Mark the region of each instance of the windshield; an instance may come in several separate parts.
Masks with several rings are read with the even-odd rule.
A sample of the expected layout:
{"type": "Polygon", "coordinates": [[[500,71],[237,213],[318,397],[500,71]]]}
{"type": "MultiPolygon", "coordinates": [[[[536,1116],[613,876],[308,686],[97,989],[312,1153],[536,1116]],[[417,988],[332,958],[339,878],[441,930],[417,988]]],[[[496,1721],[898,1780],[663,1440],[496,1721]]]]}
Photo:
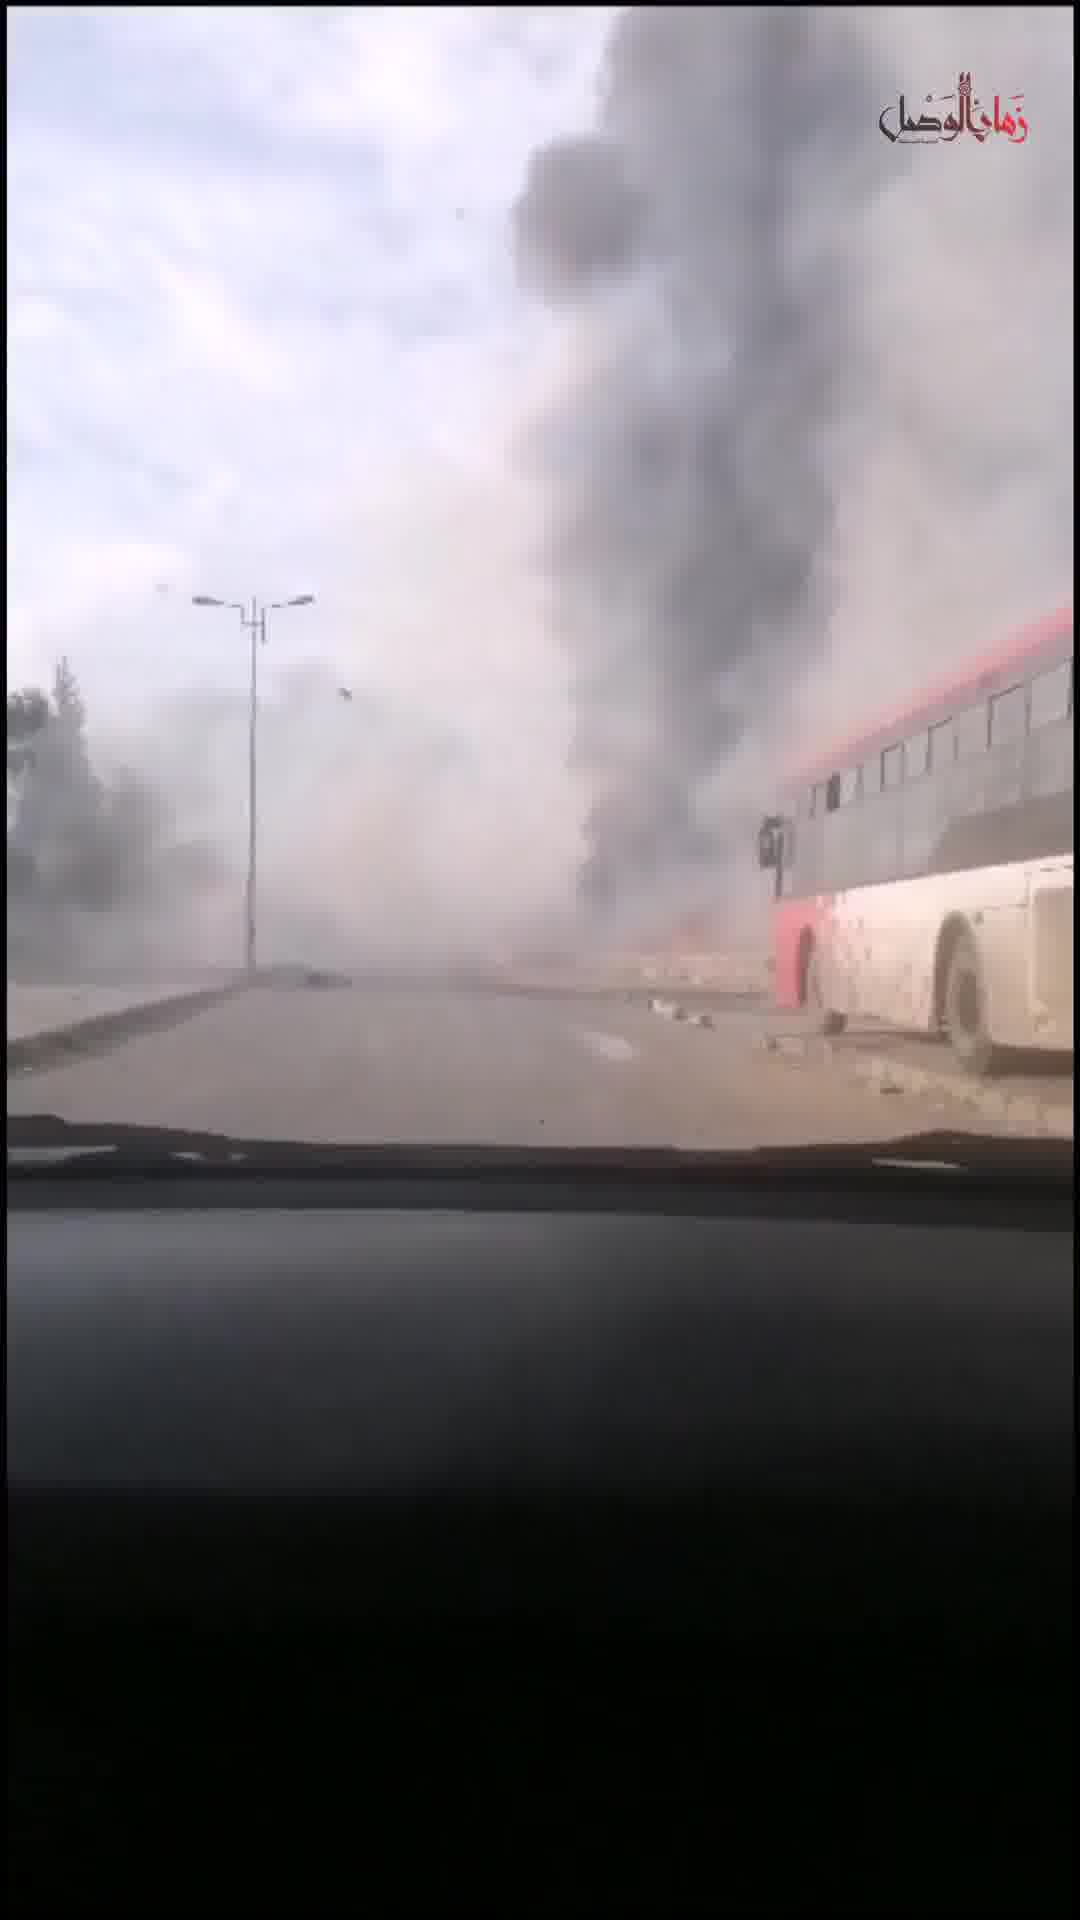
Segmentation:
{"type": "Polygon", "coordinates": [[[1073,1018],[1073,25],[1066,9],[99,9],[9,9],[8,1114],[316,1142],[710,1148],[856,1143],[942,1129],[1071,1137],[1073,1018]]]}

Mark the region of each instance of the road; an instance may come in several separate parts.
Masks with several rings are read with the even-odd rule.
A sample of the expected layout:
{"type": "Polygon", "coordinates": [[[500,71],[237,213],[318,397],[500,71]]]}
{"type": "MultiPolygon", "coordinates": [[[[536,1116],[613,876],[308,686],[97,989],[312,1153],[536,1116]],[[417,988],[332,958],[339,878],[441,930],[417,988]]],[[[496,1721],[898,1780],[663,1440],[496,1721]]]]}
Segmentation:
{"type": "Polygon", "coordinates": [[[260,988],[127,1040],[110,1040],[67,1063],[18,1072],[8,1078],[8,1112],[53,1112],[68,1120],[166,1125],[254,1137],[334,1142],[380,1141],[570,1146],[711,1148],[877,1140],[945,1125],[971,1131],[1009,1131],[1005,1122],[930,1094],[893,1091],[888,1099],[835,1068],[773,1060],[756,1045],[770,1018],[749,1004],[711,996],[708,1030],[659,1016],[641,995],[370,985],[327,990],[260,988]]]}

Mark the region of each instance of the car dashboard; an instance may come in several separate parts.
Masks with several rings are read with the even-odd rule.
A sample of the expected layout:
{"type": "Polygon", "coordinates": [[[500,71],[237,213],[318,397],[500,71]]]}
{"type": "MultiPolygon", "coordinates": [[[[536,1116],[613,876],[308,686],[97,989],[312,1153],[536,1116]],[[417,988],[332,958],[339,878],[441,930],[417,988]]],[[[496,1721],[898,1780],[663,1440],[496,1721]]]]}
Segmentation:
{"type": "Polygon", "coordinates": [[[1071,1908],[1072,1182],[950,1181],[939,1175],[714,1183],[634,1169],[575,1174],[569,1163],[534,1174],[308,1179],[300,1173],[8,1177],[9,1899],[15,1913],[181,1912],[197,1901],[253,1913],[1063,1912],[1071,1908]]]}

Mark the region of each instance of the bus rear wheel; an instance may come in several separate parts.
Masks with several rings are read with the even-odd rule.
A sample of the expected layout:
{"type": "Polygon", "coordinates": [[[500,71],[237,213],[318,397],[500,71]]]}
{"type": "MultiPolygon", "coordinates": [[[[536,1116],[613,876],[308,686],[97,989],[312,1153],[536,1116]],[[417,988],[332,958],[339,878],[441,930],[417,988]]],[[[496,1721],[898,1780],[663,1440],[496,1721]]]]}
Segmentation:
{"type": "Polygon", "coordinates": [[[981,1078],[992,1074],[998,1062],[998,1053],[991,1040],[987,1020],[986,998],[977,944],[971,933],[963,930],[957,937],[950,954],[944,1002],[944,1024],[954,1055],[967,1071],[981,1078]]]}
{"type": "Polygon", "coordinates": [[[815,943],[810,949],[807,967],[805,1000],[817,1026],[824,1035],[831,1037],[842,1033],[846,1025],[846,1016],[826,1006],[819,947],[815,943]]]}

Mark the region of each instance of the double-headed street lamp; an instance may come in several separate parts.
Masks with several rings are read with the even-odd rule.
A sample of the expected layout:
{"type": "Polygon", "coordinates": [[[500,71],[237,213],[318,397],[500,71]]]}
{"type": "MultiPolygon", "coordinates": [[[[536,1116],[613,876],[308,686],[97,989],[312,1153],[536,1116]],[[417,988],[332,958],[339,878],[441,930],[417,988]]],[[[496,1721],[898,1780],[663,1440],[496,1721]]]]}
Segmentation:
{"type": "Polygon", "coordinates": [[[249,759],[249,830],[245,925],[245,962],[248,973],[254,975],[256,963],[257,785],[257,647],[267,641],[267,613],[271,611],[314,604],[314,595],[304,594],[279,602],[261,603],[253,596],[250,603],[231,603],[206,595],[193,596],[193,604],[200,607],[229,608],[239,612],[242,625],[250,632],[249,759]]]}

